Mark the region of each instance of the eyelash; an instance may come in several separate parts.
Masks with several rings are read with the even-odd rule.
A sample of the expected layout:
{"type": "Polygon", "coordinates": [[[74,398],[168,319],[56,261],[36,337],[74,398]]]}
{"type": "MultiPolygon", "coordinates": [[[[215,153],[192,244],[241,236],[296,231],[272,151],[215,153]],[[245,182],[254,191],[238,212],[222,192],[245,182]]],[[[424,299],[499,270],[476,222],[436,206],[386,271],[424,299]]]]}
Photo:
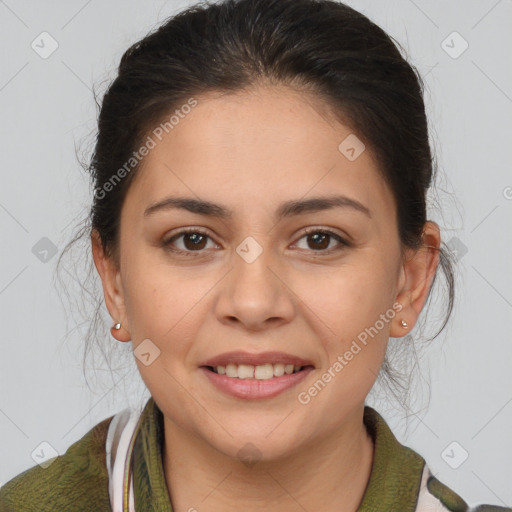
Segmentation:
{"type": "MultiPolygon", "coordinates": [[[[186,228],[169,238],[162,241],[162,247],[171,252],[184,255],[188,257],[196,257],[201,255],[205,250],[192,251],[173,248],[172,243],[184,235],[193,233],[202,235],[210,239],[212,238],[203,230],[196,228],[186,228]]],[[[313,227],[314,228],[307,228],[298,240],[300,240],[306,236],[314,233],[318,233],[329,236],[336,239],[339,243],[339,246],[330,249],[320,250],[310,250],[314,253],[322,253],[326,255],[330,255],[334,252],[337,252],[352,245],[349,243],[336,233],[327,229],[321,229],[313,227]]]]}

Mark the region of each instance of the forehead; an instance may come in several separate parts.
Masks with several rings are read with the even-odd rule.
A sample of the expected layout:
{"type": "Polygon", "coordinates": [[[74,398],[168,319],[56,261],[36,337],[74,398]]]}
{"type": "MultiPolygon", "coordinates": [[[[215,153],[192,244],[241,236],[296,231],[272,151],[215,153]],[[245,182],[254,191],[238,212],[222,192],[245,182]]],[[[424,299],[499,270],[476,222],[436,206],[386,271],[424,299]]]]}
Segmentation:
{"type": "MultiPolygon", "coordinates": [[[[349,159],[339,146],[346,141],[358,143],[350,127],[339,122],[321,99],[309,93],[300,93],[287,87],[261,86],[246,91],[226,94],[212,93],[194,97],[197,102],[195,106],[175,118],[172,129],[149,132],[155,143],[143,160],[137,176],[130,187],[125,203],[135,204],[140,211],[169,194],[187,195],[228,205],[232,210],[245,211],[260,204],[268,210],[272,208],[272,204],[309,195],[342,193],[370,206],[376,212],[394,210],[392,195],[379,172],[368,147],[355,159],[349,159]]],[[[355,148],[360,151],[363,145],[355,148]]]]}

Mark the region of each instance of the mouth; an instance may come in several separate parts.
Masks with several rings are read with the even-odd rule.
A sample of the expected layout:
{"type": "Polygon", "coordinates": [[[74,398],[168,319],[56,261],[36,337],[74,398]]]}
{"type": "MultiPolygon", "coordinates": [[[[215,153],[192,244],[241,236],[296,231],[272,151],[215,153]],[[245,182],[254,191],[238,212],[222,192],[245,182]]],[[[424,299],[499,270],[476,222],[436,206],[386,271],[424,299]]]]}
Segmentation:
{"type": "Polygon", "coordinates": [[[282,352],[276,352],[252,353],[241,351],[236,351],[218,355],[205,361],[203,361],[199,367],[221,376],[234,379],[265,380],[296,374],[315,367],[311,361],[289,354],[282,352]]]}
{"type": "Polygon", "coordinates": [[[240,364],[231,364],[212,366],[206,365],[202,367],[212,372],[227,377],[237,379],[268,380],[285,375],[289,375],[299,373],[308,369],[314,369],[313,365],[300,365],[277,363],[265,363],[260,365],[240,364]]]}
{"type": "Polygon", "coordinates": [[[218,364],[218,357],[214,364],[202,364],[199,369],[209,383],[215,388],[223,393],[239,399],[247,400],[268,399],[275,397],[286,391],[290,391],[306,379],[315,367],[303,360],[299,360],[299,364],[286,363],[282,362],[251,364],[230,362],[226,364],[218,364]]]}

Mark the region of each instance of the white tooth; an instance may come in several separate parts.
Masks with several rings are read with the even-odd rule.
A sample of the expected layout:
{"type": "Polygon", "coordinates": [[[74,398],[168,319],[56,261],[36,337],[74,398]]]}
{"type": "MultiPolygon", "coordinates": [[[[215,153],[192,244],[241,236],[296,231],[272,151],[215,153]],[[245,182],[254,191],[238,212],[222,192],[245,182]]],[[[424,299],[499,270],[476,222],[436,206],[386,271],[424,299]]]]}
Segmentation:
{"type": "Polygon", "coordinates": [[[284,364],[280,363],[273,365],[274,369],[274,375],[277,377],[284,375],[285,371],[285,367],[284,364]]]}
{"type": "Polygon", "coordinates": [[[240,364],[239,366],[238,364],[238,377],[241,379],[246,379],[253,378],[254,376],[254,367],[255,366],[251,365],[240,364]]]}
{"type": "Polygon", "coordinates": [[[270,379],[274,376],[274,372],[273,365],[271,364],[263,364],[265,365],[260,365],[255,367],[255,379],[262,380],[266,380],[270,379]]]}
{"type": "Polygon", "coordinates": [[[226,367],[226,375],[229,377],[238,377],[238,372],[237,365],[233,364],[228,364],[226,367]]]}
{"type": "Polygon", "coordinates": [[[285,374],[292,374],[295,370],[299,370],[302,366],[295,366],[291,364],[286,364],[278,363],[274,364],[270,363],[264,363],[266,364],[256,366],[243,364],[237,365],[233,364],[229,364],[226,366],[219,366],[215,367],[216,371],[219,375],[225,375],[232,378],[248,379],[267,380],[274,377],[279,377],[285,374]]]}

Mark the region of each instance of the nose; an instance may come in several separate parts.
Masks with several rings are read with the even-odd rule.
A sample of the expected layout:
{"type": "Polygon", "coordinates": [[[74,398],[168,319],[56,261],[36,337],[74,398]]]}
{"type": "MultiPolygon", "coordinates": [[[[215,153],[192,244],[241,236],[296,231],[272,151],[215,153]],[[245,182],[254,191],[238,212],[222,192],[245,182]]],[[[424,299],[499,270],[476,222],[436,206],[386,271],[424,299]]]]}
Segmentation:
{"type": "Polygon", "coordinates": [[[260,246],[249,239],[246,245],[242,243],[233,256],[233,267],[219,288],[219,296],[216,302],[216,315],[219,321],[226,324],[238,323],[248,330],[257,331],[287,323],[291,321],[296,311],[294,295],[286,281],[286,277],[277,260],[273,255],[271,249],[260,246]]]}

